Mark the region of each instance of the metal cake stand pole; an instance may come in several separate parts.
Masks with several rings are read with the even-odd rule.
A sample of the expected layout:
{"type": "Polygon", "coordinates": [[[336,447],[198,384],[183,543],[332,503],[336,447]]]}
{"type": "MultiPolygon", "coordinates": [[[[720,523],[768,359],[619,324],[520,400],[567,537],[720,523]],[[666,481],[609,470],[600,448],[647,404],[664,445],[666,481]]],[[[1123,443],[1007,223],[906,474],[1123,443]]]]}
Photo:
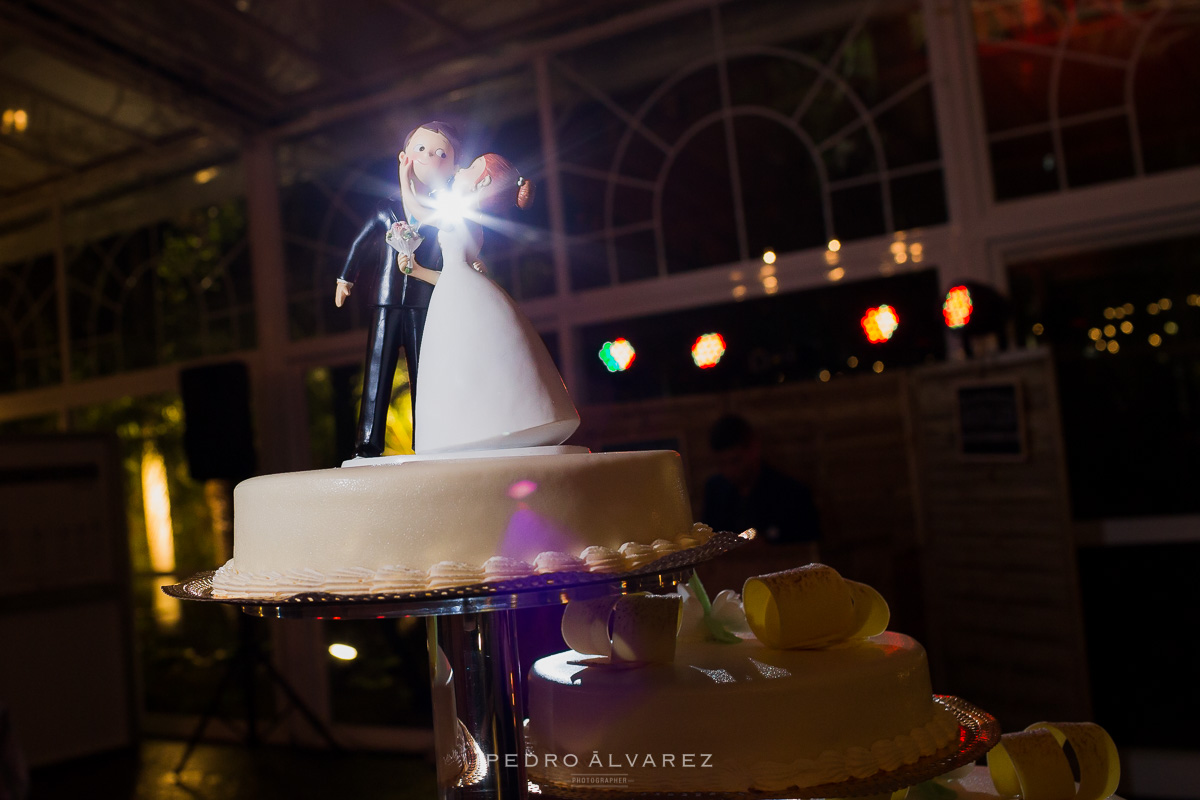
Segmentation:
{"type": "Polygon", "coordinates": [[[496,611],[427,618],[430,650],[434,732],[437,745],[439,795],[442,800],[483,797],[507,800],[526,796],[523,730],[524,711],[514,611],[496,611]]]}
{"type": "Polygon", "coordinates": [[[602,579],[592,576],[584,583],[571,583],[568,577],[555,585],[515,591],[498,590],[484,594],[428,593],[423,597],[402,600],[370,599],[351,601],[329,599],[262,605],[241,604],[244,612],[259,617],[325,619],[390,618],[419,615],[427,618],[435,742],[440,800],[515,800],[528,796],[523,725],[525,714],[515,620],[517,610],[640,591],[665,592],[691,577],[692,565],[652,573],[602,579]]]}

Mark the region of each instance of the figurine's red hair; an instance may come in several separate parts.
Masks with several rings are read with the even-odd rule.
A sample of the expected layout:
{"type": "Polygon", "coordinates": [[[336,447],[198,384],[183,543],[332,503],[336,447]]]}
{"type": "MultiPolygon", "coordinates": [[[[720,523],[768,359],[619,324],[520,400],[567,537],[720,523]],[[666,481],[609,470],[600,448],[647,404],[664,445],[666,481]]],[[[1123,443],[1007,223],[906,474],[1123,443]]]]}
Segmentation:
{"type": "Polygon", "coordinates": [[[487,153],[480,157],[484,160],[484,169],[480,179],[486,176],[491,179],[488,186],[481,188],[480,208],[491,213],[501,213],[514,204],[524,210],[533,200],[533,186],[531,182],[520,176],[519,171],[503,157],[493,153],[487,153]]]}

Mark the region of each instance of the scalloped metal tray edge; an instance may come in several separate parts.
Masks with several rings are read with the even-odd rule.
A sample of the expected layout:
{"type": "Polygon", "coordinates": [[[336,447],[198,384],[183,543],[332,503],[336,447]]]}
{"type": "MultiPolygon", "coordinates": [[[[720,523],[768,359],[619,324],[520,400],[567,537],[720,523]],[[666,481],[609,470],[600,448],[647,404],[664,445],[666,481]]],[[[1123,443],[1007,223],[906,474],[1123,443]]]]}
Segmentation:
{"type": "Polygon", "coordinates": [[[745,544],[752,539],[752,535],[717,532],[704,544],[666,555],[634,570],[620,573],[559,572],[528,576],[523,578],[462,586],[434,588],[415,592],[336,594],[321,592],[305,592],[285,597],[212,597],[214,571],[201,572],[180,583],[161,587],[165,594],[178,599],[248,606],[310,605],[323,604],[349,605],[375,603],[397,603],[476,598],[550,589],[562,589],[650,576],[694,566],[745,544]]]}
{"type": "Polygon", "coordinates": [[[713,792],[701,790],[653,791],[578,788],[556,784],[529,783],[530,796],[557,800],[627,800],[631,797],[664,798],[704,798],[712,800],[808,800],[813,798],[864,797],[899,790],[930,780],[974,761],[986,754],[1000,740],[1000,726],[991,714],[956,696],[934,695],[934,700],[948,707],[958,719],[960,727],[959,741],[956,747],[948,746],[931,755],[892,771],[878,772],[865,778],[853,778],[840,782],[774,792],[748,790],[743,792],[713,792]]]}

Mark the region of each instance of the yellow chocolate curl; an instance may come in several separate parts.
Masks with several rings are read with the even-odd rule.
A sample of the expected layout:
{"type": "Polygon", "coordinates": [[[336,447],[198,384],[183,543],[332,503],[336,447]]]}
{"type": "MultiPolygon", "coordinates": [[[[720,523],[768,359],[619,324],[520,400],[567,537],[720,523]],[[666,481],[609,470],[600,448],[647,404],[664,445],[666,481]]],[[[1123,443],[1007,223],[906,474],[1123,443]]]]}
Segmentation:
{"type": "Polygon", "coordinates": [[[743,601],[748,624],[757,638],[771,648],[816,648],[851,638],[874,635],[885,630],[889,617],[888,607],[879,594],[869,587],[845,580],[833,568],[820,564],[811,564],[795,569],[748,579],[743,588],[743,601]]]}
{"type": "Polygon", "coordinates": [[[987,764],[992,781],[998,793],[1003,796],[1018,796],[1024,800],[1073,800],[1075,796],[1075,783],[1069,764],[1061,747],[1049,731],[1034,730],[1003,735],[1000,742],[987,754],[987,764]]]}
{"type": "Polygon", "coordinates": [[[1107,732],[1101,727],[1093,723],[1058,723],[1040,722],[1029,726],[1026,731],[1043,730],[1048,731],[1061,747],[1065,743],[1070,743],[1079,767],[1080,780],[1076,800],[1103,800],[1116,792],[1120,778],[1119,758],[1115,744],[1107,732]]]}
{"type": "Polygon", "coordinates": [[[674,657],[677,633],[682,619],[682,601],[676,594],[664,596],[636,593],[623,596],[609,596],[591,600],[570,602],[564,611],[562,626],[563,637],[568,646],[579,653],[609,657],[618,661],[658,663],[671,662],[674,657]]]}
{"type": "Polygon", "coordinates": [[[890,620],[890,610],[884,598],[873,587],[857,582],[845,580],[853,602],[856,631],[853,638],[863,638],[877,635],[885,631],[890,620]]]}

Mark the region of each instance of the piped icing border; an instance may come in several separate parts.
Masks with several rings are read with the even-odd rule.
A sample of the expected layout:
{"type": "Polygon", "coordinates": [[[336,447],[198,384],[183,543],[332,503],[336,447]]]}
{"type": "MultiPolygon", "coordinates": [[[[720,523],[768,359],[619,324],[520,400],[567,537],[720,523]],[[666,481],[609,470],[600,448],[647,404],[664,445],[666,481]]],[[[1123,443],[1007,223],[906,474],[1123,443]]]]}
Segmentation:
{"type": "Polygon", "coordinates": [[[327,572],[310,569],[250,573],[239,571],[233,558],[216,571],[212,578],[213,598],[277,599],[308,592],[321,592],[342,595],[413,592],[509,580],[533,575],[560,572],[621,573],[636,569],[660,557],[705,544],[713,535],[712,529],[702,523],[695,523],[690,530],[672,539],[659,539],[650,544],[627,542],[617,549],[595,545],[585,548],[577,555],[555,551],[541,552],[531,563],[495,555],[480,565],[446,561],[437,563],[425,570],[396,565],[375,569],[353,567],[327,572]]]}
{"type": "MultiPolygon", "coordinates": [[[[814,758],[798,758],[788,762],[764,761],[749,765],[719,764],[719,755],[714,755],[711,769],[704,770],[704,790],[721,792],[743,792],[747,790],[774,792],[843,782],[852,778],[866,778],[881,772],[890,772],[937,753],[959,737],[960,725],[953,711],[932,699],[933,715],[929,722],[907,734],[874,742],[868,747],[852,747],[842,752],[826,750],[814,758]]],[[[681,791],[680,772],[666,767],[650,766],[629,768],[623,765],[623,770],[639,792],[681,791]]],[[[579,765],[572,769],[558,763],[548,765],[535,755],[542,752],[530,739],[527,727],[528,751],[537,761],[530,768],[530,777],[538,783],[570,785],[581,771],[579,765]]]]}

